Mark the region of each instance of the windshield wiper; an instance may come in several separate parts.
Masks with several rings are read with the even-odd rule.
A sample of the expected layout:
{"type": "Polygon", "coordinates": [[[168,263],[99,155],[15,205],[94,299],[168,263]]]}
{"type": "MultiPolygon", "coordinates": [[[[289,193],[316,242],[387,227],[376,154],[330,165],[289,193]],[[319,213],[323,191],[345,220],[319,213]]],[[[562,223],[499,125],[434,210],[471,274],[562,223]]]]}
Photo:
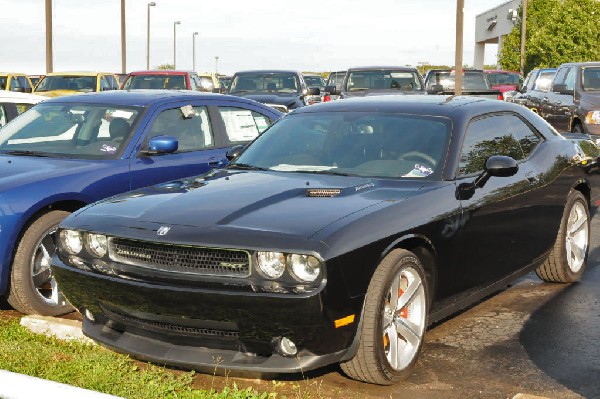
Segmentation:
{"type": "Polygon", "coordinates": [[[300,170],[302,171],[297,171],[300,172],[308,173],[321,174],[333,175],[342,176],[351,176],[351,174],[333,171],[331,170],[300,170]]]}
{"type": "Polygon", "coordinates": [[[242,163],[235,163],[228,165],[227,169],[231,169],[250,170],[267,170],[264,168],[258,167],[253,165],[242,163]]]}
{"type": "Polygon", "coordinates": [[[55,154],[44,153],[46,152],[40,152],[28,150],[11,150],[3,152],[4,154],[22,156],[46,157],[50,157],[54,155],[55,154]]]}

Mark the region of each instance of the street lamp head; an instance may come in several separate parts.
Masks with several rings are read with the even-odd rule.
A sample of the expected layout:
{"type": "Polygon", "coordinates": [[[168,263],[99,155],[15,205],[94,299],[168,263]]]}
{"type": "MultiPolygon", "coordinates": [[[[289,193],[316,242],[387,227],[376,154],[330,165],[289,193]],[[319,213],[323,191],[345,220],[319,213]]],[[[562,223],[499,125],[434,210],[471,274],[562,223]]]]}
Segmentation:
{"type": "Polygon", "coordinates": [[[151,6],[156,6],[156,3],[154,2],[149,2],[148,4],[149,8],[151,6]]]}
{"type": "Polygon", "coordinates": [[[198,35],[198,32],[193,32],[194,37],[195,36],[198,35]]]}
{"type": "Polygon", "coordinates": [[[181,24],[181,22],[179,21],[175,21],[174,24],[177,25],[181,24]]]}

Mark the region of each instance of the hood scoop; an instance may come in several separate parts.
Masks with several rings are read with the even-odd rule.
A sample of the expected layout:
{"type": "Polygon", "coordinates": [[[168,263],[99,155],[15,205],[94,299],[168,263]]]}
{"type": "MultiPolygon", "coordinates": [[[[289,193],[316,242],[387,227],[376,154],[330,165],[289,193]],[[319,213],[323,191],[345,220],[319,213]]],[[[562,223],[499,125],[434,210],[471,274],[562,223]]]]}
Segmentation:
{"type": "Polygon", "coordinates": [[[317,189],[307,189],[306,193],[308,197],[336,197],[341,193],[341,189],[325,188],[321,188],[317,189]]]}

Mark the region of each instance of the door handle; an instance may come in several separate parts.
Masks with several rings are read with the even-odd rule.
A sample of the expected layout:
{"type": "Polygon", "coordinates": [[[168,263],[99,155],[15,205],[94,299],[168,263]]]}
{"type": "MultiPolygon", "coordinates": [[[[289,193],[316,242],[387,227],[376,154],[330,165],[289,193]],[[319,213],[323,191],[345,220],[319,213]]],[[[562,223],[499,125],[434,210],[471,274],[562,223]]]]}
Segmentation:
{"type": "Polygon", "coordinates": [[[222,166],[223,164],[223,160],[222,158],[212,157],[208,159],[208,166],[212,168],[218,168],[222,166]]]}
{"type": "Polygon", "coordinates": [[[526,175],[526,177],[527,181],[531,184],[535,184],[539,183],[540,179],[535,175],[531,172],[526,175]]]}

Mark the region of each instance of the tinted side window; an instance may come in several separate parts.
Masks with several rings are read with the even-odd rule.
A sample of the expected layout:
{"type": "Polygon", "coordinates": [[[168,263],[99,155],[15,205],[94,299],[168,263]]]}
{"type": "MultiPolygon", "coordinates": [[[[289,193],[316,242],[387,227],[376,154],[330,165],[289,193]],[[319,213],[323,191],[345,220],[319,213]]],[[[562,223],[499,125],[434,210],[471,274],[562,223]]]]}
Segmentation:
{"type": "Polygon", "coordinates": [[[10,80],[10,86],[9,90],[13,91],[14,90],[23,87],[16,76],[13,76],[10,80]]]}
{"type": "Polygon", "coordinates": [[[7,118],[5,109],[3,105],[0,105],[0,127],[3,127],[7,122],[7,118]]]}
{"type": "Polygon", "coordinates": [[[516,141],[520,144],[521,149],[525,158],[529,156],[540,142],[540,139],[523,120],[518,117],[514,115],[507,115],[503,117],[508,124],[511,132],[516,141]]]}
{"type": "Polygon", "coordinates": [[[20,76],[18,77],[19,83],[23,88],[25,88],[26,93],[31,91],[31,85],[30,85],[28,80],[24,76],[20,76]]]}
{"type": "Polygon", "coordinates": [[[467,128],[459,163],[459,175],[466,175],[476,173],[483,171],[486,161],[490,156],[497,155],[502,155],[509,156],[517,160],[525,158],[524,154],[519,143],[511,133],[510,126],[505,115],[491,115],[478,118],[470,122],[467,128]]]}
{"type": "Polygon", "coordinates": [[[106,76],[101,76],[100,81],[100,89],[101,91],[110,90],[110,88],[111,88],[106,76]]]}
{"type": "Polygon", "coordinates": [[[176,137],[179,141],[178,151],[182,152],[200,150],[214,146],[214,142],[210,123],[206,107],[196,107],[187,106],[183,107],[165,110],[160,113],[155,120],[148,136],[149,138],[160,135],[167,135],[176,137]]]}
{"type": "Polygon", "coordinates": [[[574,90],[575,82],[576,68],[569,68],[569,70],[567,74],[565,79],[565,83],[567,87],[568,90],[574,90]]]}
{"type": "Polygon", "coordinates": [[[266,116],[254,111],[233,107],[218,107],[219,111],[224,122],[229,141],[234,143],[239,142],[251,141],[271,125],[271,120],[266,116]]]}

